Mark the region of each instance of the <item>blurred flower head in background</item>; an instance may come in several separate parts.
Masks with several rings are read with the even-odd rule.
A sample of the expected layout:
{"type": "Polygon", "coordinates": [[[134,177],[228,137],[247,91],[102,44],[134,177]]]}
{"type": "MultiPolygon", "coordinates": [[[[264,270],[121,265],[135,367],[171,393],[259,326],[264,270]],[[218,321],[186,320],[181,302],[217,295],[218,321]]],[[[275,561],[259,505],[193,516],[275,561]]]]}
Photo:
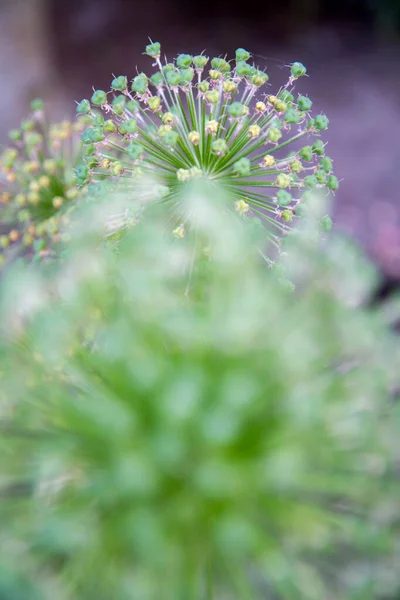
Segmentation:
{"type": "MultiPolygon", "coordinates": [[[[397,490],[393,469],[400,455],[390,391],[398,385],[399,348],[382,315],[359,305],[374,283],[374,273],[352,247],[335,237],[326,252],[318,244],[309,224],[285,240],[285,260],[269,270],[259,253],[258,231],[227,210],[231,199],[222,185],[212,196],[202,182],[191,181],[182,198],[189,232],[181,240],[165,229],[165,203],[148,203],[153,217],[142,221],[121,239],[118,254],[108,245],[93,244],[86,225],[103,227],[98,204],[84,206],[82,232],[66,260],[47,271],[20,267],[7,274],[1,297],[1,441],[4,457],[0,469],[1,562],[0,591],[8,597],[87,599],[268,598],[320,600],[364,598],[374,600],[400,587],[395,562],[399,552],[397,490]],[[201,260],[192,261],[194,244],[204,249],[201,260]],[[296,284],[296,294],[289,293],[286,277],[296,284]]],[[[108,193],[104,199],[107,211],[114,198],[108,193]]]]}

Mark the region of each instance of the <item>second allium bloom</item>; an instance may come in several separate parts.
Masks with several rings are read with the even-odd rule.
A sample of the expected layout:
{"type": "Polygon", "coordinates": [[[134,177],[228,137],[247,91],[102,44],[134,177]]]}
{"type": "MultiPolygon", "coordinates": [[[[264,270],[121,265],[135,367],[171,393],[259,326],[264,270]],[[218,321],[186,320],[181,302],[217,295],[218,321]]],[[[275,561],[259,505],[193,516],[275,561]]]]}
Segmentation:
{"type": "MultiPolygon", "coordinates": [[[[98,181],[105,178],[146,174],[155,175],[163,184],[165,191],[164,199],[171,203],[177,223],[185,223],[185,216],[180,209],[180,188],[194,178],[204,177],[224,187],[232,199],[232,206],[240,215],[255,214],[270,224],[271,239],[278,240],[295,216],[300,216],[307,210],[306,193],[314,188],[338,189],[338,180],[332,173],[332,160],[326,156],[320,133],[329,127],[326,115],[311,116],[312,101],[306,96],[294,94],[294,82],[307,71],[302,63],[292,63],[287,83],[273,95],[268,91],[268,74],[251,63],[251,54],[240,47],[234,61],[198,55],[181,54],[171,63],[161,63],[159,42],[146,46],[146,54],[153,58],[155,70],[150,76],[140,72],[130,83],[126,76],[114,77],[110,91],[95,90],[90,100],[79,102],[77,113],[91,116],[92,124],[83,134],[85,161],[77,170],[79,182],[98,181]],[[300,140],[307,137],[316,138],[303,145],[300,140]]],[[[327,229],[330,225],[330,219],[326,218],[322,225],[327,229]]]]}

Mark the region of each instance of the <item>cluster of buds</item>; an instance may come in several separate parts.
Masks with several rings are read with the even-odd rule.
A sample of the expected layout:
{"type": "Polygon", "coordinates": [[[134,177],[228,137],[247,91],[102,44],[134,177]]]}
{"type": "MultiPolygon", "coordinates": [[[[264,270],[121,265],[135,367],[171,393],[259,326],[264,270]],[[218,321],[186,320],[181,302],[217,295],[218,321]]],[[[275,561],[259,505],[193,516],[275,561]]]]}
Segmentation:
{"type": "Polygon", "coordinates": [[[0,244],[0,264],[4,263],[8,252],[13,249],[17,252],[38,256],[47,254],[55,242],[59,241],[62,222],[68,220],[67,213],[78,194],[75,167],[80,159],[81,133],[86,125],[82,119],[74,123],[66,121],[48,127],[43,102],[35,99],[31,105],[32,112],[29,118],[23,121],[19,129],[14,129],[9,132],[10,144],[0,155],[0,213],[1,217],[0,244]]]}
{"type": "MultiPolygon", "coordinates": [[[[337,190],[339,183],[333,172],[332,160],[325,155],[325,146],[319,135],[328,128],[328,118],[323,114],[311,115],[312,102],[309,97],[293,93],[296,79],[306,74],[306,68],[298,61],[289,66],[288,81],[273,95],[268,92],[268,74],[251,63],[251,54],[242,48],[237,49],[235,60],[230,61],[220,57],[211,59],[203,54],[196,55],[181,54],[172,62],[161,62],[160,44],[156,42],[146,46],[146,52],[153,60],[154,71],[150,76],[140,72],[131,81],[124,75],[113,78],[110,91],[95,90],[90,100],[84,99],[77,105],[77,113],[90,119],[91,123],[83,133],[83,161],[76,171],[79,184],[124,176],[147,174],[155,176],[168,190],[165,200],[173,199],[176,226],[186,222],[179,203],[179,188],[194,177],[204,177],[222,186],[232,199],[232,206],[240,215],[257,216],[265,222],[271,239],[279,246],[280,238],[290,230],[290,221],[307,213],[307,196],[316,189],[337,190]],[[312,138],[303,146],[301,140],[312,138]]],[[[322,224],[323,229],[331,228],[330,217],[325,217],[322,224]]]]}

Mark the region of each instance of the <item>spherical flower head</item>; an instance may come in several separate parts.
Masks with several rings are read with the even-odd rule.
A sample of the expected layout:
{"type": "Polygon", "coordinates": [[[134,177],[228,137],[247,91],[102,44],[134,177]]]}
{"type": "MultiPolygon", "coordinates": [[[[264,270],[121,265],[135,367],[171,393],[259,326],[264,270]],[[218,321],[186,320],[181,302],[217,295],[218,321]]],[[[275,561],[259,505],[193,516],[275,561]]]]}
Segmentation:
{"type": "MultiPolygon", "coordinates": [[[[0,179],[6,187],[8,202],[7,211],[2,212],[1,219],[6,231],[17,231],[18,237],[13,233],[8,239],[12,241],[13,251],[17,257],[21,251],[25,259],[37,258],[36,248],[38,240],[42,239],[45,245],[53,248],[56,241],[45,228],[40,228],[40,224],[47,223],[50,219],[57,220],[61,218],[59,198],[63,198],[63,210],[72,209],[72,201],[77,196],[77,181],[70,176],[73,169],[80,159],[80,149],[79,140],[82,128],[74,128],[69,120],[49,126],[43,101],[36,99],[31,104],[32,115],[22,122],[17,134],[10,136],[17,146],[5,150],[0,156],[0,179]]],[[[83,103],[78,111],[79,118],[77,125],[86,118],[87,109],[92,110],[89,101],[83,103]]]]}
{"type": "Polygon", "coordinates": [[[154,59],[151,73],[140,73],[133,77],[129,91],[126,76],[113,77],[110,92],[94,93],[94,102],[83,100],[77,108],[90,123],[83,135],[85,169],[77,171],[78,184],[100,181],[119,172],[125,177],[155,176],[168,191],[164,199],[170,201],[171,211],[176,212],[173,222],[182,220],[180,186],[198,175],[221,186],[232,198],[232,205],[243,200],[251,209],[251,219],[258,218],[269,225],[265,229],[269,238],[279,251],[281,234],[287,236],[289,222],[300,218],[295,210],[305,192],[312,187],[335,191],[339,183],[333,174],[331,161],[324,156],[324,141],[318,137],[329,124],[325,115],[311,116],[312,100],[306,95],[295,95],[294,81],[307,71],[301,63],[293,63],[289,68],[287,84],[278,86],[276,92],[265,87],[269,79],[267,72],[252,63],[249,51],[239,48],[233,61],[227,56],[209,58],[203,54],[179,54],[174,61],[161,61],[159,45],[149,45],[145,51],[154,59]],[[283,209],[291,207],[290,216],[277,210],[277,205],[283,209]],[[296,189],[296,200],[285,190],[289,188],[296,189]]]}

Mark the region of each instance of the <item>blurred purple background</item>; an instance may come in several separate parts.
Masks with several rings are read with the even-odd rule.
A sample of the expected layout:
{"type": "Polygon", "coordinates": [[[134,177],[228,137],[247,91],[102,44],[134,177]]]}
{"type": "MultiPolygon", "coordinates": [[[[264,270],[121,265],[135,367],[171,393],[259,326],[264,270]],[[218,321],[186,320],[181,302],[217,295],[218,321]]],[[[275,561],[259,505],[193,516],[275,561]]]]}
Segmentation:
{"type": "Polygon", "coordinates": [[[334,213],[336,226],[359,239],[387,277],[400,281],[400,206],[398,174],[400,170],[400,41],[398,32],[400,20],[400,0],[283,0],[279,1],[257,0],[235,5],[229,0],[188,2],[180,0],[0,0],[0,66],[1,96],[0,143],[6,143],[6,132],[24,117],[32,97],[41,96],[47,100],[54,120],[74,115],[74,101],[91,95],[91,87],[108,87],[111,74],[134,76],[137,69],[150,67],[149,59],[141,54],[149,37],[161,42],[163,51],[172,57],[180,52],[197,53],[206,48],[208,54],[233,54],[236,47],[243,46],[257,55],[256,62],[267,67],[273,85],[285,81],[282,65],[298,60],[306,64],[310,78],[302,82],[302,88],[313,98],[316,109],[326,112],[330,119],[328,154],[334,159],[336,172],[342,183],[336,198],[334,213]]]}

